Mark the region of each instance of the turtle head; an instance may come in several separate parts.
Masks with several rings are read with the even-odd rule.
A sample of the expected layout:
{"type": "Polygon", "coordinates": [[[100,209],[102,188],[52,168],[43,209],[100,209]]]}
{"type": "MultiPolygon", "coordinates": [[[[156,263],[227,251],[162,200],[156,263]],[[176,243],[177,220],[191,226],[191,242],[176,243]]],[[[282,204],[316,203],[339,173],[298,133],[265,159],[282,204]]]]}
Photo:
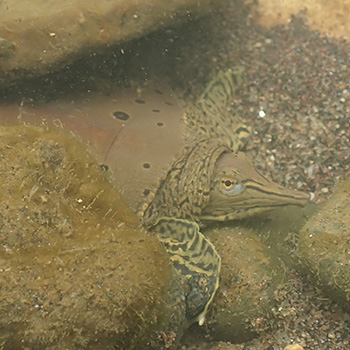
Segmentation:
{"type": "Polygon", "coordinates": [[[204,209],[200,218],[202,220],[225,221],[244,218],[281,206],[292,205],[304,206],[310,198],[308,194],[301,192],[290,190],[268,180],[256,170],[248,156],[241,152],[234,153],[228,152],[221,155],[216,163],[209,195],[209,201],[204,209]]]}

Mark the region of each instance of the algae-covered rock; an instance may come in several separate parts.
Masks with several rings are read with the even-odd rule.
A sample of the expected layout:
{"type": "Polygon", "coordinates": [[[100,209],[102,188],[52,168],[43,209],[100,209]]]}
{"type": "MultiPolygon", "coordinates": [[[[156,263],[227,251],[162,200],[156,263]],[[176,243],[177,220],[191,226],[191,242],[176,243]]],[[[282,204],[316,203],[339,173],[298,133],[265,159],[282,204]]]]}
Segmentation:
{"type": "Polygon", "coordinates": [[[347,179],[336,191],[329,201],[310,219],[301,231],[300,238],[299,249],[300,259],[304,266],[304,270],[310,274],[324,289],[329,295],[344,304],[345,307],[349,308],[350,294],[350,191],[350,179],[347,179]]]}
{"type": "Polygon", "coordinates": [[[143,36],[155,30],[180,23],[189,19],[198,17],[210,12],[226,0],[179,0],[175,1],[159,0],[119,0],[115,1],[103,0],[98,1],[84,0],[63,0],[59,1],[47,0],[8,0],[4,2],[0,0],[0,80],[21,77],[23,72],[31,74],[45,74],[73,61],[78,58],[104,48],[113,44],[122,42],[143,36]]]}
{"type": "Polygon", "coordinates": [[[276,304],[276,296],[281,288],[286,288],[287,284],[284,270],[281,267],[281,261],[271,258],[267,247],[261,243],[260,238],[253,231],[240,226],[235,227],[228,227],[212,230],[206,233],[215,246],[222,259],[222,265],[220,287],[213,302],[212,315],[210,322],[210,332],[216,340],[239,342],[250,339],[269,327],[273,308],[276,304]]]}
{"type": "Polygon", "coordinates": [[[178,276],[174,274],[167,254],[157,239],[139,228],[139,222],[132,211],[127,207],[106,179],[103,172],[77,142],[58,133],[37,128],[20,127],[0,127],[0,204],[0,343],[2,349],[129,349],[175,347],[181,337],[184,317],[183,288],[178,276]]]}
{"type": "Polygon", "coordinates": [[[263,242],[269,249],[269,253],[275,257],[280,259],[287,268],[299,269],[299,260],[296,252],[299,242],[300,230],[305,224],[310,216],[314,214],[318,209],[318,207],[315,203],[309,202],[306,206],[302,208],[294,206],[288,206],[276,209],[266,213],[263,215],[250,219],[245,222],[245,227],[249,227],[253,229],[256,234],[260,237],[263,242]]]}

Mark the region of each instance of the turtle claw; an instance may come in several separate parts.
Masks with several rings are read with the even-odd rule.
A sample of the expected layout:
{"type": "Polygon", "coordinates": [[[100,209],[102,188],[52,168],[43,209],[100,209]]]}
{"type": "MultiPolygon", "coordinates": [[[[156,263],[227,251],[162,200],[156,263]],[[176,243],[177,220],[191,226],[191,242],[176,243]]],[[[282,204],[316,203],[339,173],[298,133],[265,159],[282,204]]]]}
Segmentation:
{"type": "Polygon", "coordinates": [[[206,314],[210,303],[215,293],[216,279],[214,276],[209,276],[205,274],[198,274],[191,277],[188,281],[189,292],[187,293],[186,300],[186,316],[187,320],[194,322],[198,321],[198,322],[201,327],[204,323],[206,314]]]}
{"type": "Polygon", "coordinates": [[[164,245],[169,255],[174,267],[181,276],[185,278],[187,286],[186,305],[186,318],[189,324],[196,322],[203,326],[208,308],[218,288],[219,282],[219,276],[221,264],[221,260],[212,243],[200,232],[197,223],[186,220],[171,218],[164,218],[159,220],[155,228],[160,240],[164,245]]]}

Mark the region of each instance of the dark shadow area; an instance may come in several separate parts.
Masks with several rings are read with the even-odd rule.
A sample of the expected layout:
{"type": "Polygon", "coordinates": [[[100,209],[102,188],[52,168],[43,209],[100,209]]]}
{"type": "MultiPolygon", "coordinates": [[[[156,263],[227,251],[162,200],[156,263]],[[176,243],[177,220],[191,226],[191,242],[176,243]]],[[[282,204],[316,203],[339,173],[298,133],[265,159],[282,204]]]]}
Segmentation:
{"type": "MultiPolygon", "coordinates": [[[[225,53],[222,43],[231,39],[233,34],[224,29],[228,23],[222,22],[222,13],[219,9],[210,15],[197,20],[193,20],[179,27],[160,30],[142,38],[98,50],[94,53],[69,65],[58,71],[51,72],[46,75],[37,77],[25,76],[21,80],[13,82],[6,86],[0,86],[0,94],[2,102],[12,102],[24,99],[43,100],[52,100],[62,95],[74,93],[83,94],[95,91],[107,93],[116,87],[128,85],[129,81],[145,81],[153,79],[166,79],[174,88],[186,93],[191,92],[195,85],[203,85],[208,81],[216,62],[220,62],[225,53]]],[[[244,7],[245,17],[249,10],[244,7]]],[[[240,19],[244,22],[242,15],[240,19]]]]}

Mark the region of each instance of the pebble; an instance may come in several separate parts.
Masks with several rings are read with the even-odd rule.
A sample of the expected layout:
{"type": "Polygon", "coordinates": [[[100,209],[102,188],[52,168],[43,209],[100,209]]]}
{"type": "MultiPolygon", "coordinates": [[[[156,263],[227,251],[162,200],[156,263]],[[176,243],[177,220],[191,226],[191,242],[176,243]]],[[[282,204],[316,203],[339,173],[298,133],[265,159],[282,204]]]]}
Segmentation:
{"type": "Polygon", "coordinates": [[[291,344],[287,346],[283,349],[286,350],[301,350],[305,349],[300,345],[296,344],[291,344]]]}
{"type": "Polygon", "coordinates": [[[329,189],[327,187],[323,187],[321,190],[321,192],[325,194],[329,192],[329,189]]]}

